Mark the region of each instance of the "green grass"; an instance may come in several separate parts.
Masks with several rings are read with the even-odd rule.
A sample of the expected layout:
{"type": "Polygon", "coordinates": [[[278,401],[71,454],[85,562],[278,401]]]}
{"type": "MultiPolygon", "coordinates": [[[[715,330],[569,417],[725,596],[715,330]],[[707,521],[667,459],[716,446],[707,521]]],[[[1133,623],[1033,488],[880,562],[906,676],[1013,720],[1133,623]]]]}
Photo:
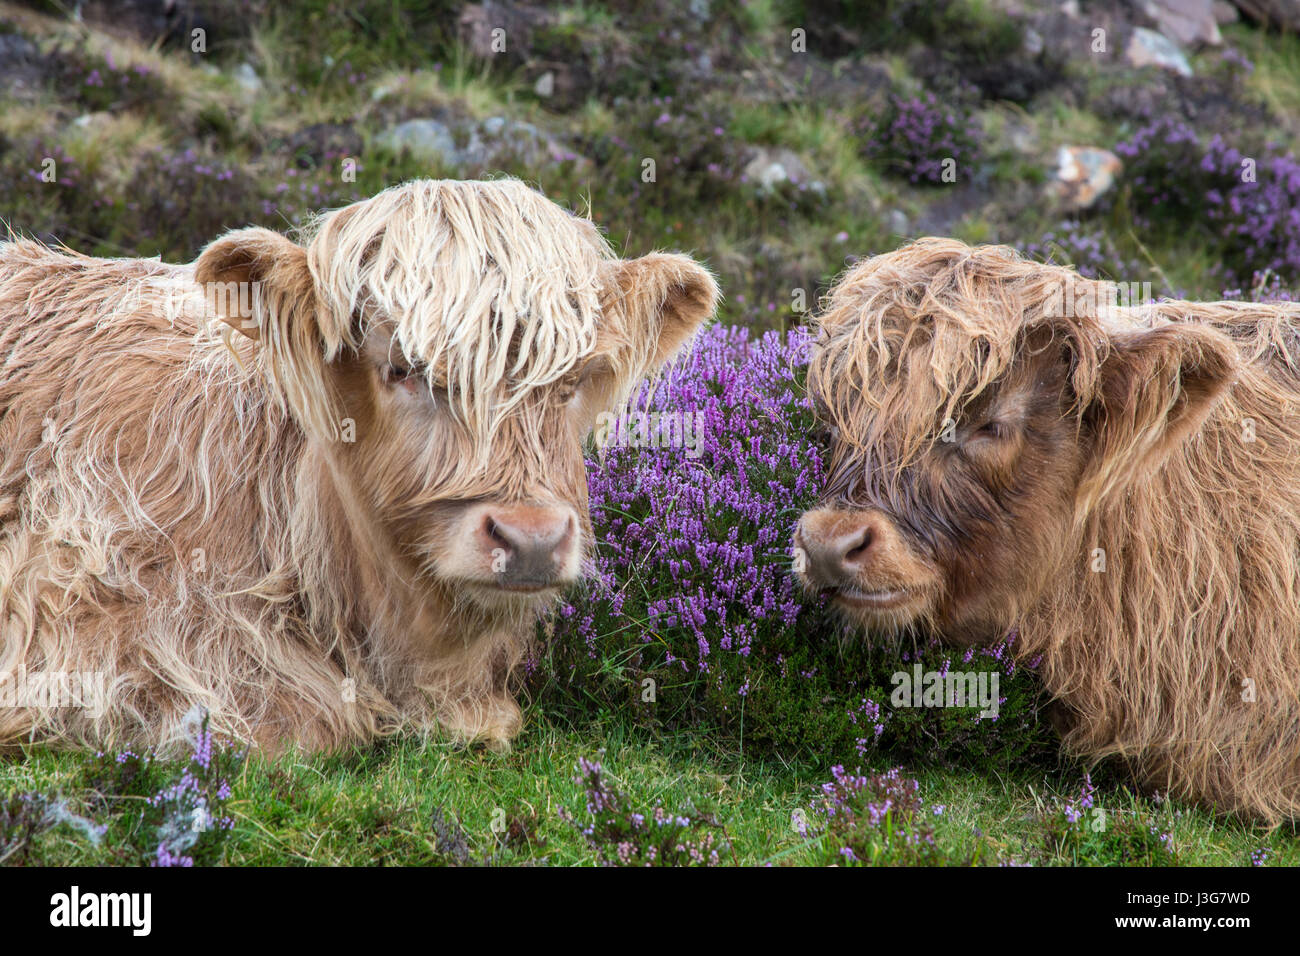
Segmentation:
{"type": "MultiPolygon", "coordinates": [[[[274,760],[251,757],[233,782],[233,796],[226,809],[237,821],[220,860],[228,865],[432,865],[458,862],[438,836],[438,813],[459,822],[470,863],[591,865],[597,857],[576,827],[560,818],[561,806],[583,819],[584,794],[574,775],[578,758],[599,759],[615,785],[644,813],[658,804],[675,813],[686,808],[713,816],[730,847],[721,856],[722,864],[795,865],[826,861],[825,840],[800,835],[793,824],[797,811],[815,823],[818,786],[830,777],[829,768],[720,749],[703,733],[652,735],[610,715],[583,726],[565,727],[535,712],[512,753],[501,755],[411,735],[335,757],[285,754],[274,760]]],[[[1095,835],[1080,849],[1054,844],[1046,822],[1056,805],[1079,791],[1080,769],[1067,765],[986,778],[959,767],[914,769],[925,804],[945,809],[931,820],[942,856],[986,864],[1095,865],[1117,862],[1106,833],[1095,835]]],[[[34,750],[23,759],[0,763],[0,794],[42,790],[70,797],[70,808],[113,826],[99,848],[65,825],[38,836],[24,856],[26,864],[107,864],[136,862],[123,844],[149,854],[151,834],[138,827],[139,799],[121,800],[109,814],[93,812],[93,792],[83,787],[90,757],[34,750]]],[[[1243,865],[1260,845],[1271,847],[1270,864],[1300,865],[1300,840],[1292,828],[1271,832],[1183,806],[1158,805],[1113,783],[1099,786],[1098,803],[1107,813],[1110,831],[1118,834],[1133,815],[1171,833],[1177,861],[1189,865],[1243,865]]]]}

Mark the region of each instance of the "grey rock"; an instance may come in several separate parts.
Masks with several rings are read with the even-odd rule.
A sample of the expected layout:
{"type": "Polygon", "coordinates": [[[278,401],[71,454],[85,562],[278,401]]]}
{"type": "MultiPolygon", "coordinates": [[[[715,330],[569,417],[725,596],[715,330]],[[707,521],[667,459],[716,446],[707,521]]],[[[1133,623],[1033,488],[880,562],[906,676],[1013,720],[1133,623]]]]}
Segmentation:
{"type": "Polygon", "coordinates": [[[430,118],[412,119],[385,130],[376,139],[377,144],[397,152],[408,150],[417,158],[455,166],[492,167],[511,157],[529,166],[571,161],[583,167],[591,161],[573,152],[565,143],[531,123],[495,116],[477,122],[470,122],[454,128],[439,120],[430,118]],[[465,145],[457,146],[458,139],[465,145]]]}
{"type": "Polygon", "coordinates": [[[254,69],[248,62],[240,64],[233,72],[232,77],[247,93],[255,95],[261,92],[263,88],[263,82],[254,69]]]}
{"type": "Polygon", "coordinates": [[[459,165],[461,157],[451,130],[446,124],[434,119],[412,119],[385,130],[376,139],[376,143],[396,153],[407,151],[415,158],[428,161],[438,161],[451,165],[459,165]]]}
{"type": "Polygon", "coordinates": [[[823,190],[825,185],[815,183],[809,170],[800,158],[789,149],[764,147],[753,147],[748,161],[742,171],[744,177],[764,192],[772,192],[783,183],[788,182],[798,185],[803,184],[815,189],[819,184],[823,190]]]}
{"type": "Polygon", "coordinates": [[[467,164],[490,166],[511,155],[528,165],[539,165],[549,162],[573,161],[583,166],[590,161],[575,153],[563,142],[531,123],[496,116],[484,120],[476,127],[470,127],[468,144],[462,152],[463,159],[467,164]]]}
{"type": "Polygon", "coordinates": [[[1031,57],[1037,57],[1043,52],[1045,44],[1042,34],[1029,25],[1024,28],[1023,43],[1023,48],[1025,53],[1031,57]]]}
{"type": "Polygon", "coordinates": [[[1214,0],[1212,7],[1216,23],[1220,26],[1226,25],[1237,22],[1240,18],[1236,6],[1226,0],[1214,0]]]}
{"type": "Polygon", "coordinates": [[[1134,29],[1125,54],[1128,63],[1135,67],[1154,66],[1172,71],[1184,76],[1192,76],[1192,69],[1185,55],[1175,43],[1160,33],[1141,27],[1134,29]]]}
{"type": "Polygon", "coordinates": [[[57,64],[51,57],[42,57],[36,46],[29,38],[17,33],[0,33],[0,74],[7,97],[16,100],[24,100],[33,98],[38,95],[48,76],[57,72],[57,64]]]}
{"type": "Polygon", "coordinates": [[[1003,135],[1008,144],[1019,154],[1027,156],[1035,154],[1039,151],[1039,137],[1035,126],[1031,123],[1025,122],[1012,118],[1007,123],[1003,131],[1003,135]]]}
{"type": "Polygon", "coordinates": [[[97,111],[83,114],[78,116],[72,120],[72,125],[78,128],[85,129],[104,126],[111,122],[112,118],[112,113],[105,111],[97,111]]]}

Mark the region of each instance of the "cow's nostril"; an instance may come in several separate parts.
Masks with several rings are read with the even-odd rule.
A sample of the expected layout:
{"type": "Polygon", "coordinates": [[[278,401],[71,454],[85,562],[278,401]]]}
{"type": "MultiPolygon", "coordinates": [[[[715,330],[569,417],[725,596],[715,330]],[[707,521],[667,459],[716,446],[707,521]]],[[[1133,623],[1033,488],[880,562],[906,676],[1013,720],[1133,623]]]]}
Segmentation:
{"type": "Polygon", "coordinates": [[[494,545],[509,551],[511,543],[507,537],[503,535],[497,522],[493,520],[491,516],[486,516],[484,522],[484,532],[489,541],[494,545]]]}
{"type": "Polygon", "coordinates": [[[851,565],[860,563],[868,554],[874,539],[872,529],[868,528],[863,530],[856,543],[851,545],[844,555],[844,562],[851,565]]]}

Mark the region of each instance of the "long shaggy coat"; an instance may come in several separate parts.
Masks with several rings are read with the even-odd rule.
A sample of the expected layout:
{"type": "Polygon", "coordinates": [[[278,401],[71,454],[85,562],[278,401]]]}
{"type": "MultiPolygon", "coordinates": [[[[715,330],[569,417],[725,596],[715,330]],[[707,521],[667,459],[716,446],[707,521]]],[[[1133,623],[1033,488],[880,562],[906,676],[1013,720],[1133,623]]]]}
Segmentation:
{"type": "Polygon", "coordinates": [[[618,403],[639,378],[667,359],[712,312],[718,291],[710,275],[687,257],[663,254],[619,261],[589,221],[571,215],[518,182],[413,182],[320,218],[298,243],[263,229],[237,230],[214,241],[192,265],[96,259],[22,240],[0,243],[0,686],[19,702],[0,710],[0,741],[167,745],[183,738],[186,713],[201,706],[221,730],[270,746],[337,747],[410,725],[440,724],[457,735],[504,746],[520,727],[510,685],[546,600],[501,589],[465,542],[484,502],[535,502],[573,510],[581,541],[557,576],[557,586],[575,579],[589,534],[582,438],[599,409],[618,403]],[[104,683],[100,701],[23,697],[23,689],[93,673],[104,683]]]}
{"type": "Polygon", "coordinates": [[[959,643],[987,640],[1019,628],[1018,655],[1042,660],[1039,674],[1059,703],[1065,746],[1087,758],[1119,757],[1150,784],[1216,807],[1276,822],[1300,814],[1300,308],[1292,304],[1163,302],[1117,305],[1113,286],[1088,281],[1069,269],[1025,261],[1010,250],[930,238],[860,264],[835,287],[823,315],[809,382],[835,435],[825,506],[804,519],[806,533],[860,519],[879,532],[852,594],[907,587],[914,603],[891,611],[858,609],[857,619],[874,627],[926,626],[959,643]]]}

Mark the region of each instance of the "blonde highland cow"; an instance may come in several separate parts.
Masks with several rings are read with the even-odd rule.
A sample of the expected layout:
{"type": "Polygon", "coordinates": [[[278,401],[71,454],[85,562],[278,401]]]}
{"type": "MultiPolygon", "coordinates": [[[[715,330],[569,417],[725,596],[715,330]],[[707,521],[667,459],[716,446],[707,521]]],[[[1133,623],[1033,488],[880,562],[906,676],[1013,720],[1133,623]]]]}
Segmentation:
{"type": "Polygon", "coordinates": [[[220,729],[268,747],[334,748],[410,725],[440,724],[457,736],[505,747],[521,725],[511,686],[539,613],[562,587],[576,580],[590,535],[582,441],[599,412],[620,403],[639,379],[666,361],[713,312],[718,291],[709,273],[687,257],[664,254],[619,261],[589,221],[571,215],[516,181],[416,181],[323,216],[299,244],[263,228],[235,230],[210,244],[193,265],[91,258],[25,241],[0,243],[0,679],[29,691],[37,675],[102,675],[102,706],[51,706],[51,696],[0,709],[0,741],[165,746],[183,739],[187,712],[200,705],[220,729]]]}
{"type": "Polygon", "coordinates": [[[1037,658],[1067,749],[1090,759],[1118,757],[1148,784],[1217,809],[1277,822],[1300,815],[1300,306],[1286,304],[1164,302],[1116,307],[1106,288],[1067,269],[1024,261],[1010,250],[929,238],[859,264],[834,289],[823,315],[808,382],[833,435],[825,500],[801,519],[796,542],[808,557],[804,580],[862,625],[887,630],[921,627],[963,646],[1019,630],[1018,656],[1037,658]]]}

